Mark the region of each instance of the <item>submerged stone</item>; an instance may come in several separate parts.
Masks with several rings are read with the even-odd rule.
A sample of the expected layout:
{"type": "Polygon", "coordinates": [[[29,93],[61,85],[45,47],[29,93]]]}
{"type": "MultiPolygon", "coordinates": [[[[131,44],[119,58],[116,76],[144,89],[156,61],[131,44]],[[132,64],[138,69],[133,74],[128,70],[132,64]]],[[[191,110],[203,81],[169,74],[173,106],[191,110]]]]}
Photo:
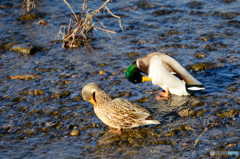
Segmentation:
{"type": "Polygon", "coordinates": [[[204,63],[198,63],[192,66],[191,67],[192,70],[198,71],[202,71],[206,69],[207,65],[204,63]]]}
{"type": "Polygon", "coordinates": [[[186,109],[182,109],[182,110],[178,112],[178,115],[182,117],[195,116],[196,115],[196,111],[188,108],[186,109]]]}
{"type": "Polygon", "coordinates": [[[151,15],[157,16],[168,15],[174,13],[172,12],[176,12],[171,10],[165,9],[161,9],[163,10],[158,10],[151,13],[151,15]]]}
{"type": "Polygon", "coordinates": [[[197,116],[203,116],[204,112],[205,111],[199,111],[197,114],[197,116]]]}
{"type": "Polygon", "coordinates": [[[206,55],[204,53],[200,53],[196,55],[194,55],[198,58],[204,59],[206,55]]]}
{"type": "Polygon", "coordinates": [[[71,136],[79,136],[80,134],[81,133],[77,130],[72,130],[70,133],[71,136]]]}
{"type": "Polygon", "coordinates": [[[24,14],[20,16],[19,19],[19,20],[24,21],[26,21],[38,19],[38,16],[35,14],[24,14]]]}
{"type": "Polygon", "coordinates": [[[102,70],[98,73],[101,74],[106,74],[106,71],[104,70],[102,70]]]}
{"type": "Polygon", "coordinates": [[[237,28],[240,28],[240,21],[235,20],[231,20],[228,22],[226,23],[237,28]]]}
{"type": "Polygon", "coordinates": [[[214,50],[214,48],[213,44],[208,44],[203,48],[206,50],[210,51],[214,50]]]}
{"type": "Polygon", "coordinates": [[[193,2],[189,2],[185,5],[188,6],[189,8],[200,9],[201,9],[205,3],[196,1],[191,1],[193,2]]]}
{"type": "Polygon", "coordinates": [[[236,2],[236,0],[222,0],[220,1],[224,4],[229,3],[236,2]]]}
{"type": "Polygon", "coordinates": [[[6,50],[7,49],[8,49],[15,45],[19,44],[15,42],[10,42],[12,43],[7,44],[4,46],[6,50]]]}
{"type": "Polygon", "coordinates": [[[32,46],[34,45],[21,44],[17,44],[19,45],[14,45],[11,47],[11,51],[12,50],[16,52],[18,52],[22,54],[28,55],[32,55],[41,50],[39,50],[39,48],[32,46]]]}
{"type": "Polygon", "coordinates": [[[169,130],[167,134],[163,135],[166,137],[174,136],[178,134],[177,133],[180,131],[176,130],[172,130],[174,129],[170,130],[169,130]]]}
{"type": "Polygon", "coordinates": [[[77,101],[81,101],[82,97],[81,99],[81,96],[76,96],[71,99],[76,102],[77,101]]]}
{"type": "Polygon", "coordinates": [[[33,94],[36,95],[42,95],[43,94],[43,90],[34,90],[33,94]]]}
{"type": "Polygon", "coordinates": [[[9,2],[4,2],[0,4],[0,9],[10,9],[15,5],[13,3],[9,2]]]}
{"type": "Polygon", "coordinates": [[[137,2],[137,6],[141,8],[145,8],[149,7],[149,2],[144,0],[142,1],[137,2]]]}

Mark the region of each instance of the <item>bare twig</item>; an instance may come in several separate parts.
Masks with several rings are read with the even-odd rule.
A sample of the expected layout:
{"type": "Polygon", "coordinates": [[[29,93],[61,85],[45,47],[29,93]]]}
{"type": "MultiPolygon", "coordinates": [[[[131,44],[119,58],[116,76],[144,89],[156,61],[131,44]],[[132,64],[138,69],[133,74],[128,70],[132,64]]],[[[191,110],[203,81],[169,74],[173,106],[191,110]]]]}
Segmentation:
{"type": "Polygon", "coordinates": [[[105,6],[105,7],[110,14],[114,17],[118,18],[119,20],[119,25],[123,32],[124,32],[124,31],[121,25],[121,18],[120,17],[115,15],[110,11],[106,5],[105,6]]]}
{"type": "Polygon", "coordinates": [[[63,0],[68,6],[74,15],[77,21],[78,23],[79,21],[76,15],[69,4],[66,0],[63,0]]]}
{"type": "Polygon", "coordinates": [[[208,128],[204,128],[206,129],[199,135],[195,141],[195,144],[192,146],[195,147],[196,146],[198,142],[200,137],[208,130],[208,128]]]}
{"type": "Polygon", "coordinates": [[[23,10],[26,6],[26,11],[29,12],[30,10],[31,9],[36,8],[36,4],[34,3],[38,3],[40,5],[38,1],[36,0],[23,0],[22,8],[23,10]]]}
{"type": "Polygon", "coordinates": [[[116,34],[116,32],[109,30],[98,27],[94,27],[96,28],[106,32],[116,34]]]}
{"type": "Polygon", "coordinates": [[[82,9],[85,10],[87,7],[87,0],[84,0],[82,9]]]}
{"type": "Polygon", "coordinates": [[[94,14],[91,16],[95,16],[105,5],[106,7],[106,4],[111,0],[108,0],[104,2],[104,3],[99,9],[95,10],[92,12],[94,14]]]}
{"type": "Polygon", "coordinates": [[[10,79],[26,79],[30,78],[34,79],[37,78],[41,78],[42,76],[28,75],[15,75],[10,77],[12,78],[10,79]]]}
{"type": "MultiPolygon", "coordinates": [[[[106,5],[110,0],[106,0],[99,8],[90,13],[89,12],[87,9],[87,0],[84,0],[82,8],[82,10],[86,10],[84,16],[82,16],[82,12],[80,12],[79,16],[76,15],[67,1],[68,0],[63,0],[68,6],[73,14],[77,22],[78,23],[73,23],[73,21],[74,20],[70,19],[67,31],[67,33],[63,36],[64,42],[67,44],[63,46],[69,47],[68,46],[72,47],[73,46],[78,46],[82,44],[85,45],[89,46],[92,50],[92,48],[88,43],[91,39],[92,33],[92,29],[96,29],[95,30],[99,29],[103,31],[113,40],[109,33],[116,33],[116,32],[106,29],[102,22],[97,19],[102,27],[97,27],[93,22],[93,17],[105,6],[108,12],[114,17],[119,19],[119,25],[123,32],[123,30],[121,24],[121,20],[119,16],[114,15],[108,8],[106,5]]],[[[62,35],[61,28],[60,28],[58,35],[62,35]]]]}
{"type": "MultiPolygon", "coordinates": [[[[81,25],[81,23],[79,23],[78,27],[75,29],[74,30],[69,36],[64,39],[66,40],[73,36],[74,37],[73,35],[76,34],[76,33],[80,27],[81,25]]],[[[68,31],[68,33],[69,33],[69,32],[68,31]]]]}

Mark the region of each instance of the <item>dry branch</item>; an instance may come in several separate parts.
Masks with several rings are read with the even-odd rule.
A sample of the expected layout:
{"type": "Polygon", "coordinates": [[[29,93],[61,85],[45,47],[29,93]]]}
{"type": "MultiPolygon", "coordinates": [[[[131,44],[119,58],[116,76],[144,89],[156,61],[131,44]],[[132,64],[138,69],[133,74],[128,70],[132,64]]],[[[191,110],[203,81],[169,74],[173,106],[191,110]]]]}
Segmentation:
{"type": "Polygon", "coordinates": [[[92,30],[95,29],[95,30],[99,29],[107,33],[110,38],[112,39],[109,33],[116,33],[116,32],[106,29],[106,28],[101,21],[97,19],[100,24],[103,27],[97,27],[93,21],[94,16],[104,7],[105,7],[108,12],[109,13],[114,17],[119,19],[119,25],[123,32],[124,32],[121,25],[121,21],[120,17],[115,15],[111,12],[107,6],[107,3],[111,0],[106,0],[99,8],[90,13],[87,9],[87,0],[84,0],[82,11],[78,14],[80,15],[76,15],[73,10],[69,4],[66,0],[63,0],[68,6],[70,9],[73,15],[74,15],[75,21],[74,20],[70,18],[68,27],[67,32],[68,33],[62,33],[62,25],[58,34],[58,35],[65,34],[63,35],[64,47],[70,48],[77,47],[81,45],[85,45],[91,47],[89,43],[92,39],[92,30]],[[82,13],[83,10],[85,10],[85,14],[82,13]]]}
{"type": "Polygon", "coordinates": [[[26,79],[24,80],[31,78],[29,79],[41,78],[42,76],[28,75],[15,75],[10,77],[12,78],[10,79],[26,79]]]}
{"type": "Polygon", "coordinates": [[[36,0],[23,0],[22,9],[26,8],[27,13],[28,12],[32,9],[36,8],[36,3],[38,3],[40,5],[38,1],[36,0]]]}

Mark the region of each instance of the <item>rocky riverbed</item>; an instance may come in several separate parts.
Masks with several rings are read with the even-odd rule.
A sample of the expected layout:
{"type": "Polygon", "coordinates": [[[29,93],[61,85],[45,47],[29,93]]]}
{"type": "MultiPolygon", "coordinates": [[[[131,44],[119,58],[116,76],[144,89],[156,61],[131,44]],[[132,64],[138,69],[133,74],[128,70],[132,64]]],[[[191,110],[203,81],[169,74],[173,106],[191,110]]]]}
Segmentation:
{"type": "MultiPolygon", "coordinates": [[[[39,0],[35,7],[28,14],[22,7],[22,1],[16,0],[0,2],[0,109],[0,158],[111,158],[211,158],[210,151],[236,151],[240,153],[240,60],[240,0],[221,0],[213,1],[201,0],[197,1],[179,0],[158,1],[132,0],[124,2],[112,1],[107,4],[112,13],[121,17],[121,22],[124,32],[119,28],[118,18],[114,18],[104,8],[96,17],[110,30],[117,32],[109,37],[106,32],[99,30],[93,30],[93,35],[90,47],[84,46],[74,49],[66,49],[57,37],[60,27],[68,25],[72,12],[62,0],[45,1],[39,0]],[[192,96],[179,97],[172,94],[169,100],[155,101],[157,91],[162,90],[149,82],[135,85],[126,80],[125,74],[126,68],[135,59],[152,52],[161,52],[169,54],[179,61],[191,74],[204,84],[207,89],[192,96]],[[153,125],[124,130],[122,135],[108,134],[109,127],[105,125],[95,116],[92,105],[81,98],[81,91],[83,86],[91,82],[96,82],[102,85],[114,98],[118,97],[125,98],[142,106],[153,114],[153,118],[161,122],[159,126],[153,125]]],[[[88,10],[92,11],[99,8],[105,1],[88,1],[88,10]]],[[[68,1],[75,13],[80,12],[83,1],[68,1]]],[[[235,158],[238,156],[216,155],[212,157],[229,158],[235,158]]]]}

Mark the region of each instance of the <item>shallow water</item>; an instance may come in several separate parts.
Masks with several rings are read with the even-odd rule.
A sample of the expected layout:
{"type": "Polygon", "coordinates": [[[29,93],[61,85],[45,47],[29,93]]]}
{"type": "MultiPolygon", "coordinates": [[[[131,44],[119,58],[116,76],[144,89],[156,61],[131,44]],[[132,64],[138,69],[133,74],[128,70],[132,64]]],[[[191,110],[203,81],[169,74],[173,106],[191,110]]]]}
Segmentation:
{"type": "MultiPolygon", "coordinates": [[[[75,49],[66,49],[62,47],[62,43],[53,43],[59,31],[61,25],[67,25],[69,20],[71,11],[63,1],[39,1],[40,5],[31,12],[41,14],[39,19],[28,21],[22,21],[18,20],[22,10],[22,1],[13,0],[8,2],[2,1],[0,3],[0,96],[0,152],[1,158],[46,158],[95,157],[104,158],[108,157],[133,158],[209,158],[211,150],[218,151],[240,151],[240,116],[239,78],[240,72],[240,53],[239,49],[240,39],[240,0],[219,0],[210,2],[206,0],[195,1],[171,0],[159,2],[155,0],[145,1],[132,0],[122,3],[115,1],[108,3],[108,8],[115,14],[120,16],[124,33],[119,26],[118,19],[110,17],[105,10],[96,16],[108,29],[117,32],[111,35],[112,39],[105,33],[99,30],[93,32],[94,41],[90,44],[93,48],[86,47],[75,49]],[[156,92],[162,89],[147,83],[135,85],[127,81],[125,77],[125,70],[134,59],[155,51],[170,54],[189,70],[191,74],[204,84],[207,89],[189,97],[180,97],[172,95],[169,100],[156,101],[156,92]],[[96,82],[100,84],[114,97],[122,97],[139,104],[150,111],[154,116],[152,117],[162,123],[158,126],[151,125],[128,130],[124,130],[121,136],[108,133],[109,127],[104,125],[94,114],[92,104],[81,100],[81,89],[89,82],[96,82]],[[32,55],[23,55],[6,48],[9,43],[31,44],[39,47],[43,50],[32,55]],[[42,76],[42,77],[29,80],[21,80],[11,79],[11,76],[28,74],[42,76]],[[193,66],[201,63],[207,66],[201,71],[195,71],[193,66]],[[187,109],[192,112],[190,116],[182,117],[178,113],[187,109]],[[70,132],[74,129],[80,130],[80,136],[71,136],[70,132]],[[45,27],[36,23],[40,20],[49,21],[45,27]],[[99,74],[102,69],[107,74],[99,74]],[[198,144],[193,144],[198,138],[198,144]]],[[[104,1],[89,1],[88,7],[91,11],[100,7],[104,1]]],[[[83,2],[73,1],[68,1],[74,11],[79,12],[83,2]]],[[[238,156],[224,156],[220,158],[234,158],[238,156]]]]}

